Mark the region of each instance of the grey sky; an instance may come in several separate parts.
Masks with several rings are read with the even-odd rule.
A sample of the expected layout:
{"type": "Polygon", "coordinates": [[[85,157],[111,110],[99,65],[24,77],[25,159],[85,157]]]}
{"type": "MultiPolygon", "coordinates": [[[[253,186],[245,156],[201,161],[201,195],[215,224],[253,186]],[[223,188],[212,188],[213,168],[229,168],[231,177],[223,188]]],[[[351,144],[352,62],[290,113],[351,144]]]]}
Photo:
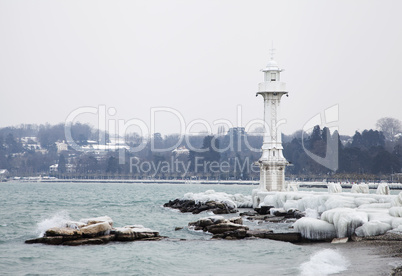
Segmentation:
{"type": "MultiPolygon", "coordinates": [[[[282,100],[282,116],[288,120],[282,131],[289,134],[301,128],[309,119],[331,106],[339,104],[339,127],[341,134],[353,134],[356,129],[374,128],[377,119],[387,116],[402,119],[402,79],[400,75],[402,62],[402,1],[169,1],[4,1],[0,2],[0,127],[28,123],[62,123],[70,112],[80,107],[104,105],[115,108],[117,113],[108,119],[139,119],[149,124],[151,108],[163,106],[175,109],[182,114],[187,124],[196,118],[211,122],[218,119],[228,119],[236,126],[237,106],[241,104],[243,125],[249,121],[263,117],[263,102],[261,97],[255,97],[258,83],[264,79],[261,70],[269,60],[269,49],[273,40],[276,50],[275,59],[283,69],[282,78],[288,85],[289,97],[282,100]]],[[[157,118],[156,130],[165,134],[178,132],[178,120],[172,115],[161,113],[157,118]]],[[[94,116],[80,116],[78,120],[89,120],[96,127],[94,116]]]]}

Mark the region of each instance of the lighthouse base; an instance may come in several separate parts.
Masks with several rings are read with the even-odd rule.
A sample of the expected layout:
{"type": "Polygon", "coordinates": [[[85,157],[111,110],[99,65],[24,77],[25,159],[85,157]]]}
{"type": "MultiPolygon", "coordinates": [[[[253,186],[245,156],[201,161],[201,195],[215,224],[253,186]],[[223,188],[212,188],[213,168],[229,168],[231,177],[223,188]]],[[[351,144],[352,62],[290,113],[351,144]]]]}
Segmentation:
{"type": "Polygon", "coordinates": [[[260,182],[259,189],[267,191],[285,191],[286,188],[285,183],[285,169],[288,163],[287,161],[260,161],[260,182]]]}

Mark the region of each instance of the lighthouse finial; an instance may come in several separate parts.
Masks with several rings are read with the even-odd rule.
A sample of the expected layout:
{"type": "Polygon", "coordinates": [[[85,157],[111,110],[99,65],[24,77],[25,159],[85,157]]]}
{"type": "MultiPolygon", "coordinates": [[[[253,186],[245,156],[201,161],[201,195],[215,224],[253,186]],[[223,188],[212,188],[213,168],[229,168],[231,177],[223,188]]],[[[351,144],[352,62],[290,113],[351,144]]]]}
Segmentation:
{"type": "Polygon", "coordinates": [[[274,56],[276,49],[274,48],[274,44],[272,40],[271,50],[270,48],[269,52],[270,51],[271,60],[275,59],[274,58],[274,56]]]}

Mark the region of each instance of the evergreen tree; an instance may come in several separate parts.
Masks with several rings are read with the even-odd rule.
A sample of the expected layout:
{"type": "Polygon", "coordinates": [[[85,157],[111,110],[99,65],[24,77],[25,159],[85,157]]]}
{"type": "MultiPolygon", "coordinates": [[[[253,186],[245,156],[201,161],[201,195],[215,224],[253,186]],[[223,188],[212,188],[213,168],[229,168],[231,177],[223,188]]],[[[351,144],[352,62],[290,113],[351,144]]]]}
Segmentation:
{"type": "Polygon", "coordinates": [[[106,172],[114,174],[115,173],[120,173],[120,169],[118,161],[118,159],[112,156],[108,158],[106,172]]]}
{"type": "Polygon", "coordinates": [[[65,158],[63,154],[60,154],[58,165],[58,172],[63,174],[64,173],[66,172],[66,162],[65,158]]]}

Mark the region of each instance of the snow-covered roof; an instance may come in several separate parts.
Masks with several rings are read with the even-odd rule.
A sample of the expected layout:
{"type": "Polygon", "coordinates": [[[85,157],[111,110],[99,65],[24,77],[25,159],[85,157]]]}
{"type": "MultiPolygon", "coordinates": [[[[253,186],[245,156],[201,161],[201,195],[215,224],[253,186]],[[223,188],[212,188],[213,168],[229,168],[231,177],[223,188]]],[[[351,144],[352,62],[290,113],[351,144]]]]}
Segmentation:
{"type": "Polygon", "coordinates": [[[262,70],[263,72],[270,71],[281,71],[281,69],[279,69],[277,62],[271,59],[268,63],[266,67],[263,69],[262,70]]]}
{"type": "Polygon", "coordinates": [[[0,174],[8,174],[9,173],[7,169],[0,169],[0,174]]]}

